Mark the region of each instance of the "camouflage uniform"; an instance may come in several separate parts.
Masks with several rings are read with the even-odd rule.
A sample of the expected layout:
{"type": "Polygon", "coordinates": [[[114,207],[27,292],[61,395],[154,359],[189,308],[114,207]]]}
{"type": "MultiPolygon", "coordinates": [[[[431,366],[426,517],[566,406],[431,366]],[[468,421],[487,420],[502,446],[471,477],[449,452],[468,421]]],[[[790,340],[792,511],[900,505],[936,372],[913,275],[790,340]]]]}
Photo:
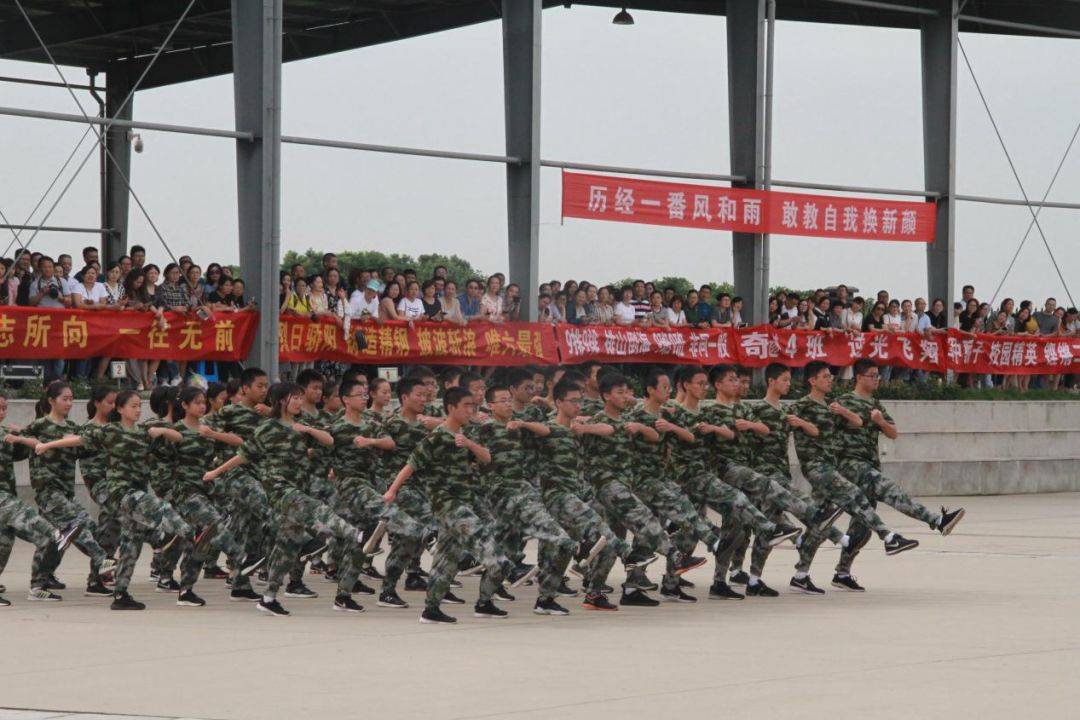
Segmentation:
{"type": "MultiPolygon", "coordinates": [[[[549,435],[539,437],[538,470],[544,503],[554,520],[579,544],[590,547],[603,536],[608,543],[594,560],[585,579],[586,589],[589,593],[600,594],[617,557],[626,558],[630,553],[630,546],[613,532],[598,512],[580,497],[584,486],[582,475],[582,445],[576,432],[550,419],[546,424],[551,431],[549,435]]],[[[541,580],[541,593],[550,598],[556,590],[550,586],[553,579],[541,580]]],[[[541,558],[542,565],[547,562],[548,558],[541,558]]],[[[555,578],[556,588],[561,578],[555,578]]]]}
{"type": "MultiPolygon", "coordinates": [[[[158,497],[148,485],[145,470],[150,447],[150,439],[145,429],[140,427],[129,429],[118,423],[109,423],[86,430],[82,435],[84,446],[93,452],[105,452],[108,464],[106,473],[107,503],[118,510],[121,524],[121,533],[117,562],[115,591],[119,593],[127,590],[143,545],[155,531],[180,537],[175,544],[183,550],[192,550],[191,545],[195,530],[183,520],[170,503],[158,497]]],[[[190,589],[197,579],[205,555],[188,552],[181,566],[181,588],[190,589]]]]}
{"type": "MultiPolygon", "coordinates": [[[[924,506],[911,498],[895,481],[882,474],[878,446],[879,426],[869,418],[873,410],[879,410],[890,424],[894,422],[881,402],[875,398],[864,398],[849,392],[838,399],[841,404],[859,416],[863,423],[862,428],[844,427],[839,434],[841,458],[839,470],[866,494],[872,508],[880,501],[908,516],[926,523],[934,530],[937,516],[924,506]]],[[[848,574],[857,553],[843,553],[836,569],[837,573],[848,574]]],[[[861,534],[867,526],[862,518],[856,516],[851,519],[848,530],[849,535],[861,534]]]]}
{"type": "Polygon", "coordinates": [[[727,461],[725,457],[744,458],[743,451],[737,440],[720,446],[716,441],[722,439],[715,435],[702,436],[697,427],[700,422],[735,427],[729,406],[717,403],[693,411],[677,403],[669,403],[671,421],[683,428],[692,430],[696,439],[693,443],[684,442],[673,434],[667,436],[671,451],[670,461],[677,480],[689,497],[700,507],[712,509],[723,517],[722,543],[723,548],[716,558],[714,577],[719,582],[725,578],[732,550],[738,543],[742,535],[751,529],[758,533],[758,542],[764,546],[776,527],[740,488],[739,482],[746,477],[757,476],[750,469],[727,461]],[[721,449],[720,477],[710,472],[710,466],[716,467],[718,445],[721,449]]]}
{"type": "MultiPolygon", "coordinates": [[[[308,494],[332,507],[336,504],[335,489],[334,484],[329,477],[333,449],[320,446],[313,448],[313,454],[308,460],[310,468],[310,483],[308,489],[308,494]]],[[[326,431],[335,421],[334,415],[324,410],[318,410],[314,415],[306,412],[301,413],[300,422],[311,427],[326,431]]]]}
{"type": "MultiPolygon", "coordinates": [[[[208,551],[209,556],[214,556],[223,551],[234,569],[242,569],[244,558],[244,546],[228,527],[222,524],[223,517],[212,496],[213,485],[202,480],[207,469],[213,466],[218,449],[215,441],[202,436],[180,420],[169,427],[182,435],[182,441],[174,443],[158,437],[153,443],[154,449],[171,461],[173,486],[170,492],[173,507],[185,521],[198,529],[212,525],[216,527],[208,551]]],[[[250,588],[249,577],[237,573],[233,579],[232,590],[250,588]]]]}
{"type": "MultiPolygon", "coordinates": [[[[693,503],[683,490],[672,480],[667,461],[668,442],[662,433],[660,443],[651,443],[638,434],[633,437],[634,469],[633,492],[658,516],[675,525],[676,529],[672,538],[680,552],[689,557],[700,540],[712,549],[720,540],[713,526],[695,508],[693,503]]],[[[625,420],[629,422],[637,422],[655,429],[655,424],[662,417],[650,413],[642,403],[626,413],[625,420]]],[[[663,590],[672,591],[678,589],[678,578],[669,565],[662,581],[663,590]]],[[[634,581],[645,581],[643,571],[636,571],[630,575],[634,581]]]]}
{"type": "Polygon", "coordinates": [[[479,589],[479,603],[489,602],[502,579],[502,568],[507,560],[496,546],[491,527],[474,511],[476,478],[472,465],[472,453],[466,448],[457,446],[454,434],[441,424],[422,440],[410,454],[407,464],[424,484],[434,517],[438,524],[438,541],[427,589],[426,609],[437,609],[457,571],[461,556],[468,551],[486,568],[479,589]]]}
{"type": "MultiPolygon", "coordinates": [[[[89,556],[91,561],[88,583],[92,584],[100,580],[96,570],[108,556],[96,539],[97,527],[87,511],[75,500],[75,470],[79,451],[76,447],[51,450],[43,455],[30,454],[30,476],[39,513],[54,526],[64,528],[77,523],[82,529],[75,542],[76,547],[89,556]]],[[[22,431],[23,435],[45,442],[62,439],[65,435],[79,435],[79,427],[69,420],[58,423],[46,415],[35,420],[22,431]]],[[[39,567],[46,562],[40,549],[35,553],[34,564],[39,567]]],[[[36,577],[32,579],[32,587],[39,587],[44,584],[44,578],[36,577]]]]}
{"type": "Polygon", "coordinates": [[[24,539],[37,547],[32,568],[32,587],[41,587],[44,580],[52,574],[61,558],[55,550],[54,540],[59,532],[32,507],[18,498],[15,483],[14,462],[29,458],[30,450],[26,445],[4,443],[2,438],[13,432],[0,425],[0,575],[5,568],[16,537],[24,539]]]}
{"type": "MultiPolygon", "coordinates": [[[[109,506],[107,502],[107,486],[105,482],[107,463],[107,458],[104,452],[92,452],[84,447],[79,453],[79,465],[89,495],[99,507],[97,523],[97,540],[108,555],[113,557],[119,546],[120,524],[116,509],[109,506]]],[[[88,430],[92,430],[100,425],[91,420],[82,426],[79,431],[80,435],[88,430]]]]}
{"type": "MultiPolygon", "coordinates": [[[[792,413],[816,426],[819,432],[817,438],[801,431],[794,431],[795,446],[803,475],[812,486],[815,499],[820,503],[826,503],[840,507],[853,517],[858,517],[883,540],[889,531],[862,490],[841,474],[836,465],[841,452],[839,448],[841,427],[847,423],[833,414],[826,403],[817,401],[808,396],[794,403],[791,409],[792,413]]],[[[799,559],[795,570],[807,573],[818,548],[825,537],[820,531],[813,531],[804,538],[799,550],[799,559]]]]}
{"type": "MultiPolygon", "coordinates": [[[[155,448],[164,446],[152,444],[146,459],[150,469],[150,488],[157,497],[171,503],[173,486],[171,458],[165,456],[155,448]]],[[[162,552],[158,550],[170,539],[165,534],[158,532],[150,535],[147,540],[154,550],[151,566],[153,572],[161,578],[171,578],[179,563],[184,549],[180,543],[174,543],[162,552]]],[[[155,416],[139,423],[139,427],[145,430],[155,427],[171,427],[171,421],[163,417],[155,416]]]]}
{"type": "MultiPolygon", "coordinates": [[[[217,483],[229,500],[230,525],[234,534],[244,545],[246,553],[253,556],[266,556],[270,548],[270,521],[271,517],[269,500],[254,468],[242,465],[228,473],[217,483]]],[[[264,419],[257,411],[239,403],[226,406],[206,419],[206,424],[215,431],[234,434],[245,440],[250,439],[264,419]]],[[[236,448],[220,445],[218,458],[223,462],[236,454],[236,448]]]]}
{"type": "MultiPolygon", "coordinates": [[[[395,441],[395,449],[385,456],[386,461],[383,466],[385,475],[380,478],[376,489],[384,493],[392,480],[407,462],[411,453],[429,433],[421,421],[411,422],[405,419],[399,412],[386,419],[383,427],[387,435],[395,441]]],[[[425,532],[425,545],[435,532],[436,523],[432,515],[430,502],[424,492],[422,483],[415,480],[401,487],[395,502],[408,514],[423,525],[425,532]]],[[[409,573],[419,572],[421,551],[406,561],[406,568],[409,573]]]]}
{"type": "MultiPolygon", "coordinates": [[[[332,424],[328,430],[335,440],[331,461],[338,482],[336,511],[343,518],[361,528],[373,527],[380,520],[385,520],[391,541],[383,584],[383,591],[393,590],[397,581],[405,571],[411,559],[420,554],[424,536],[424,527],[396,504],[387,506],[374,484],[380,467],[380,451],[374,448],[358,448],[352,441],[358,436],[374,438],[386,437],[381,425],[370,420],[362,420],[360,425],[355,425],[343,417],[332,424]]],[[[359,572],[364,559],[361,549],[358,553],[353,570],[359,572]]],[[[335,557],[344,552],[343,547],[335,557]]]]}
{"type": "MultiPolygon", "coordinates": [[[[359,543],[359,530],[339,516],[329,507],[302,491],[301,487],[306,478],[296,471],[298,459],[305,458],[312,443],[310,436],[295,431],[290,423],[272,419],[258,426],[253,436],[245,441],[238,453],[257,465],[257,471],[271,504],[276,530],[273,547],[270,557],[269,580],[266,596],[275,597],[285,576],[295,564],[302,549],[311,534],[334,537],[340,540],[343,548],[355,548],[359,543]]],[[[357,569],[353,567],[357,553],[344,552],[339,572],[337,594],[343,595],[351,594],[353,583],[345,584],[344,577],[356,577],[357,569]]]]}
{"type": "MultiPolygon", "coordinates": [[[[508,557],[515,556],[527,536],[535,538],[539,541],[538,556],[540,560],[540,600],[554,599],[559,585],[577,545],[552,517],[536,489],[527,479],[525,439],[537,438],[535,434],[527,430],[508,430],[505,424],[494,419],[472,428],[470,436],[492,454],[492,462],[480,467],[482,492],[495,519],[495,541],[500,551],[508,557]]],[[[504,575],[511,571],[514,563],[510,562],[504,569],[504,575]]]]}

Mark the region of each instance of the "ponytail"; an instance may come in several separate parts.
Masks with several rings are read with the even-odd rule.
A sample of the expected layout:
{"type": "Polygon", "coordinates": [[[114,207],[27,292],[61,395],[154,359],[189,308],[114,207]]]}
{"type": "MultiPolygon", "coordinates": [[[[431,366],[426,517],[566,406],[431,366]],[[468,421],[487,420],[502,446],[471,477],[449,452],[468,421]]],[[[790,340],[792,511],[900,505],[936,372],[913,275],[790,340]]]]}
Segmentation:
{"type": "Polygon", "coordinates": [[[70,386],[61,381],[57,380],[52,382],[46,387],[45,392],[41,399],[35,404],[35,414],[36,418],[40,418],[50,413],[51,409],[51,405],[50,401],[56,399],[62,394],[64,390],[69,390],[70,386]]]}

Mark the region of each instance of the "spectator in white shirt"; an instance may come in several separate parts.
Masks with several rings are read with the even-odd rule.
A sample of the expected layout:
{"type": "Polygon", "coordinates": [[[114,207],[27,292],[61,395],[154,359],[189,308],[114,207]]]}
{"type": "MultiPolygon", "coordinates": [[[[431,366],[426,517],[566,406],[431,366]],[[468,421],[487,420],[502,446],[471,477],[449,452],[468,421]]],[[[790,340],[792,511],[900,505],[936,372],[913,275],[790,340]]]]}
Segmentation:
{"type": "Polygon", "coordinates": [[[107,300],[107,292],[105,286],[97,281],[98,275],[97,269],[92,266],[88,266],[81,271],[82,281],[74,287],[73,300],[74,306],[79,309],[96,310],[110,309],[107,300]]]}
{"type": "Polygon", "coordinates": [[[888,309],[882,318],[884,330],[890,332],[901,332],[903,329],[903,319],[900,312],[900,303],[894,299],[888,302],[888,309]]]}
{"type": "Polygon", "coordinates": [[[630,286],[623,286],[621,293],[622,300],[614,305],[614,320],[616,325],[623,326],[629,326],[635,324],[636,311],[633,303],[633,288],[630,286]]]}
{"type": "Polygon", "coordinates": [[[674,295],[671,299],[670,305],[666,310],[666,314],[667,322],[670,327],[685,327],[687,323],[686,317],[683,308],[683,301],[682,297],[678,295],[674,295]]]}
{"type": "Polygon", "coordinates": [[[425,315],[423,303],[420,298],[420,287],[416,280],[408,283],[406,294],[398,303],[397,312],[402,318],[411,322],[424,319],[425,315]]]}

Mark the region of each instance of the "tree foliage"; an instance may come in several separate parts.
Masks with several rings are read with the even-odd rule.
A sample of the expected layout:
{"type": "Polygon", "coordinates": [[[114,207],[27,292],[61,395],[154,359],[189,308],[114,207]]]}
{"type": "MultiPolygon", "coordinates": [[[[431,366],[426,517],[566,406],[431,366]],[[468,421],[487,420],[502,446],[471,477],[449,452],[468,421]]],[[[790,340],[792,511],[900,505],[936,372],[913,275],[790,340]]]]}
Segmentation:
{"type": "MultiPolygon", "coordinates": [[[[436,267],[440,265],[446,266],[450,278],[461,284],[471,278],[486,278],[482,271],[456,255],[424,254],[417,257],[399,253],[389,254],[376,251],[337,251],[339,269],[343,277],[347,277],[349,272],[355,268],[380,270],[386,266],[391,266],[398,272],[408,269],[415,270],[418,278],[426,279],[432,277],[436,267]]],[[[282,259],[282,268],[286,270],[296,263],[303,264],[307,273],[311,274],[321,271],[324,250],[309,249],[303,253],[288,251],[282,259]]]]}

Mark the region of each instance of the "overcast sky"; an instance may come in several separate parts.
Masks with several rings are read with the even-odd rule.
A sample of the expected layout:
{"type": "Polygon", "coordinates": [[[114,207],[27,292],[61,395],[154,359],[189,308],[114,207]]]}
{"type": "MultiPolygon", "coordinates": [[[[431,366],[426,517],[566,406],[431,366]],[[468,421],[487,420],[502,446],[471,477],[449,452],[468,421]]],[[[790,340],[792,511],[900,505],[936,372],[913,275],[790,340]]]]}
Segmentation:
{"type": "MultiPolygon", "coordinates": [[[[724,174],[729,173],[725,19],[636,11],[634,27],[613,27],[610,10],[573,6],[543,12],[542,156],[546,159],[724,174]]],[[[919,39],[917,32],[781,22],[777,24],[773,177],[791,180],[917,189],[922,187],[919,39]]],[[[347,140],[502,154],[503,144],[501,28],[496,22],[285,65],[282,132],[347,140]]],[[[504,169],[500,165],[285,145],[283,152],[282,248],[457,253],[488,273],[507,269],[504,169]]],[[[965,46],[1029,196],[1041,199],[1080,117],[1080,41],[963,34],[965,46]]],[[[629,276],[683,275],[695,282],[732,280],[730,233],[574,220],[561,224],[559,170],[542,169],[540,276],[604,281],[629,276]]],[[[133,186],[169,245],[201,262],[237,262],[235,168],[232,140],[144,132],[145,152],[132,157],[133,186]]],[[[882,286],[905,298],[926,293],[925,249],[920,244],[781,237],[774,237],[771,283],[807,288],[845,282],[871,292],[882,286]]],[[[74,124],[0,117],[0,208],[12,223],[23,223],[85,128],[74,124]]],[[[990,300],[1031,220],[1027,208],[961,203],[957,210],[957,283],[975,283],[979,299],[990,300]]],[[[958,193],[1022,197],[961,59],[959,90],[958,193]]],[[[140,120],[233,128],[232,79],[226,76],[137,93],[134,112],[140,120]]],[[[1001,295],[1068,300],[1038,233],[1033,231],[1001,295]]],[[[1080,211],[1046,208],[1039,219],[1075,296],[1080,298],[1080,211]]],[[[49,219],[49,225],[98,225],[98,168],[95,154],[49,219]]],[[[0,104],[78,113],[66,91],[0,83],[0,104]]],[[[1080,202],[1080,147],[1073,147],[1049,199],[1080,202]]],[[[129,234],[159,262],[165,255],[133,201],[129,234]]],[[[89,236],[42,234],[33,247],[54,254],[98,242],[89,236]]],[[[0,74],[56,80],[51,66],[0,61],[0,74]]],[[[70,82],[86,82],[82,69],[64,68],[70,82]]],[[[79,95],[89,113],[96,107],[84,92],[79,95]]]]}

